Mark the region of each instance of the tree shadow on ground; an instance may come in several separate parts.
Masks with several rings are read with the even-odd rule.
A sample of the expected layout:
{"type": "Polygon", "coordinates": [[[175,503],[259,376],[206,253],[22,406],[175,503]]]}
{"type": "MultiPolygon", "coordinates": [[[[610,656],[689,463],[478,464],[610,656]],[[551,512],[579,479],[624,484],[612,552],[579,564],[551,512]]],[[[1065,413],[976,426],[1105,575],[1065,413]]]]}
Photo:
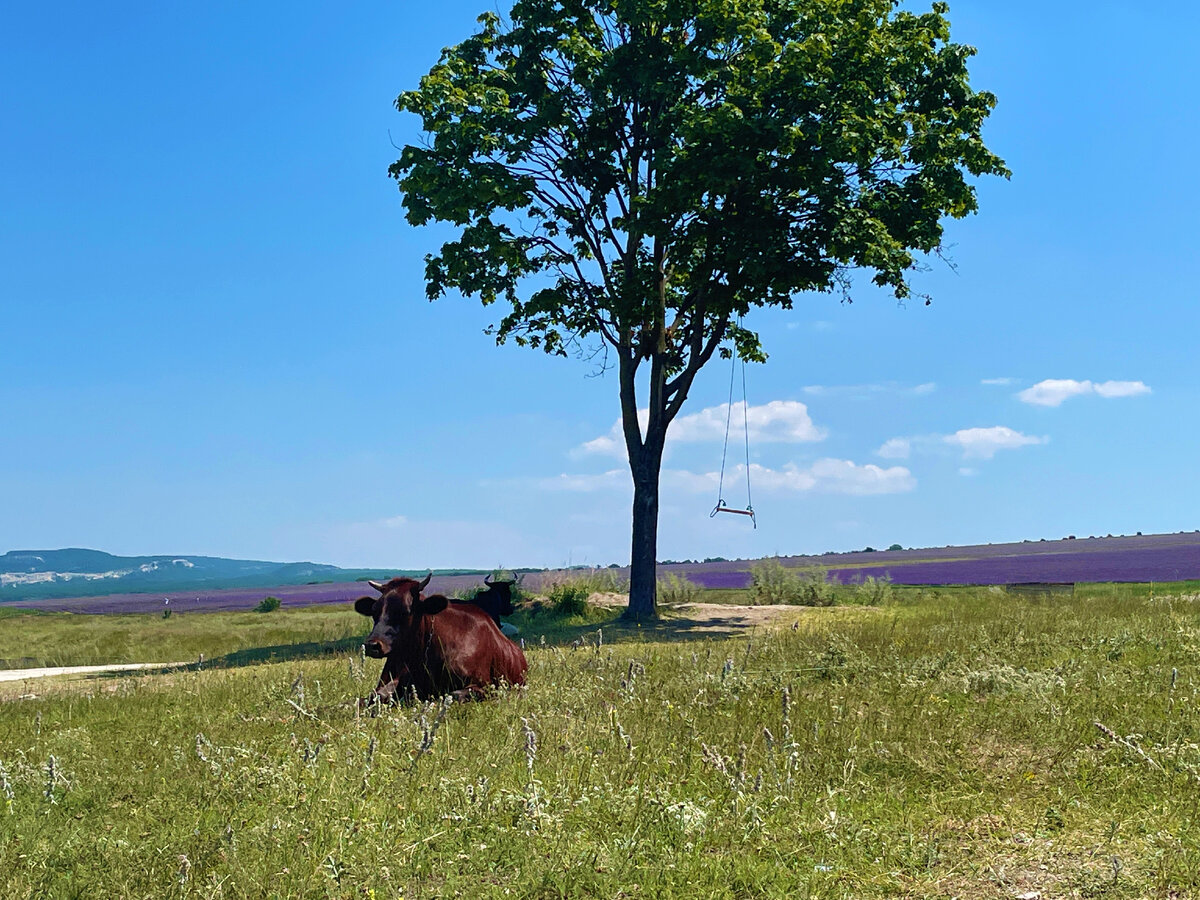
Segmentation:
{"type": "Polygon", "coordinates": [[[230,668],[274,662],[283,662],[297,659],[346,654],[357,654],[364,641],[364,636],[353,636],[332,641],[315,641],[259,647],[246,648],[204,660],[203,666],[207,668],[230,668]]]}
{"type": "Polygon", "coordinates": [[[122,678],[184,672],[211,669],[236,668],[245,666],[348,654],[357,654],[363,642],[362,637],[349,637],[332,641],[315,641],[247,648],[242,649],[211,658],[206,657],[184,665],[173,665],[165,664],[160,667],[152,665],[142,669],[89,673],[85,677],[101,680],[116,680],[122,678]]]}
{"type": "Polygon", "coordinates": [[[711,605],[699,610],[692,604],[680,608],[662,607],[660,619],[642,623],[630,622],[619,617],[619,610],[613,609],[610,617],[595,621],[581,622],[556,620],[551,613],[522,619],[519,623],[527,646],[536,646],[544,635],[548,645],[593,645],[602,637],[604,643],[671,642],[703,640],[724,640],[746,635],[760,628],[776,628],[789,625],[801,615],[799,607],[789,607],[776,613],[772,607],[755,607],[753,615],[744,608],[714,609],[711,605]]]}

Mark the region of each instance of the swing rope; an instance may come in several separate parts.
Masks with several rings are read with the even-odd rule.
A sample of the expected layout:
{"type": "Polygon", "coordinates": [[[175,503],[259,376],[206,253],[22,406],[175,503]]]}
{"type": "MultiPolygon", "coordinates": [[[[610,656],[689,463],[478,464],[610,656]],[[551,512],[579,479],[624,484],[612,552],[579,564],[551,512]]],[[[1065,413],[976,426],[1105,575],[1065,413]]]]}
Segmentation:
{"type": "MultiPolygon", "coordinates": [[[[746,387],[746,367],[744,358],[741,362],[743,396],[743,406],[745,453],[745,465],[747,492],[747,508],[753,520],[753,508],[751,495],[750,465],[748,427],[748,403],[746,387]]],[[[756,519],[753,525],[756,529],[756,519]]]]}
{"type": "Polygon", "coordinates": [[[728,444],[732,414],[732,402],[738,358],[735,350],[732,360],[729,393],[727,405],[727,419],[720,472],[717,503],[710,514],[711,519],[721,512],[750,516],[755,530],[757,525],[755,512],[752,505],[751,492],[748,428],[748,407],[746,385],[745,363],[742,359],[743,419],[746,461],[747,505],[746,509],[735,509],[727,506],[723,498],[723,480],[727,457],[728,444]]]}

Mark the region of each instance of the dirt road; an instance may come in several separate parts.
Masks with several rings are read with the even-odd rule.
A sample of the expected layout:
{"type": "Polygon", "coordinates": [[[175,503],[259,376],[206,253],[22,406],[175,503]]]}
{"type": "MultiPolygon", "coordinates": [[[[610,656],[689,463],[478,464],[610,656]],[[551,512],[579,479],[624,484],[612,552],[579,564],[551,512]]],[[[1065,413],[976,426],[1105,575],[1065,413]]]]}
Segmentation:
{"type": "Polygon", "coordinates": [[[0,670],[0,682],[16,681],[60,675],[92,674],[110,672],[169,668],[189,665],[188,661],[187,662],[145,663],[55,667],[0,670]]]}

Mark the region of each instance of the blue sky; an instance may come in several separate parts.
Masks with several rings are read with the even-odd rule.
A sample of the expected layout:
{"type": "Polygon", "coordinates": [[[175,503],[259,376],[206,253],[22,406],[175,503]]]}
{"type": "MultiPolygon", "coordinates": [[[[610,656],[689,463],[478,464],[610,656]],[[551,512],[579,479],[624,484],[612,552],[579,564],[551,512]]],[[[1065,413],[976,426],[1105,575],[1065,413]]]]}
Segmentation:
{"type": "MultiPolygon", "coordinates": [[[[451,0],[429,7],[418,4],[16,4],[4,12],[0,44],[0,549],[86,546],[122,554],[187,553],[389,567],[596,564],[628,561],[630,488],[624,460],[607,445],[618,411],[616,378],[590,376],[589,364],[495,344],[482,333],[491,316],[473,300],[424,300],[422,259],[447,232],[408,227],[386,167],[419,131],[391,102],[435,62],[440,48],[466,37],[484,4],[451,0]]],[[[933,306],[864,293],[850,307],[821,295],[747,321],[761,332],[770,362],[749,368],[752,480],[759,530],[733,515],[711,520],[730,370],[717,361],[697,379],[665,463],[659,557],[735,556],[1193,529],[1199,525],[1196,284],[1200,57],[1194,51],[1200,8],[1184,2],[1058,4],[957,0],[950,11],[956,40],[977,46],[972,83],[1000,97],[985,136],[1015,174],[980,184],[981,213],[948,228],[957,272],[940,265],[916,278],[933,306]]],[[[745,504],[742,473],[727,474],[727,502],[745,504]]]]}

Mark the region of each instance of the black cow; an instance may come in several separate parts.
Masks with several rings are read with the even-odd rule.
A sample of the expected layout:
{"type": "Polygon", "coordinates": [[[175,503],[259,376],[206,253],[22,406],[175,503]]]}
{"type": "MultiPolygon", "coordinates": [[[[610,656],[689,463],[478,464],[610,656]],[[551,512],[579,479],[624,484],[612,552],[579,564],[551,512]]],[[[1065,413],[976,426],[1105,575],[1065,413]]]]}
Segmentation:
{"type": "Polygon", "coordinates": [[[511,615],[514,611],[512,600],[512,588],[516,581],[491,581],[489,576],[485,576],[484,581],[487,588],[478,592],[469,600],[489,614],[499,628],[501,626],[500,615],[511,615]]]}

